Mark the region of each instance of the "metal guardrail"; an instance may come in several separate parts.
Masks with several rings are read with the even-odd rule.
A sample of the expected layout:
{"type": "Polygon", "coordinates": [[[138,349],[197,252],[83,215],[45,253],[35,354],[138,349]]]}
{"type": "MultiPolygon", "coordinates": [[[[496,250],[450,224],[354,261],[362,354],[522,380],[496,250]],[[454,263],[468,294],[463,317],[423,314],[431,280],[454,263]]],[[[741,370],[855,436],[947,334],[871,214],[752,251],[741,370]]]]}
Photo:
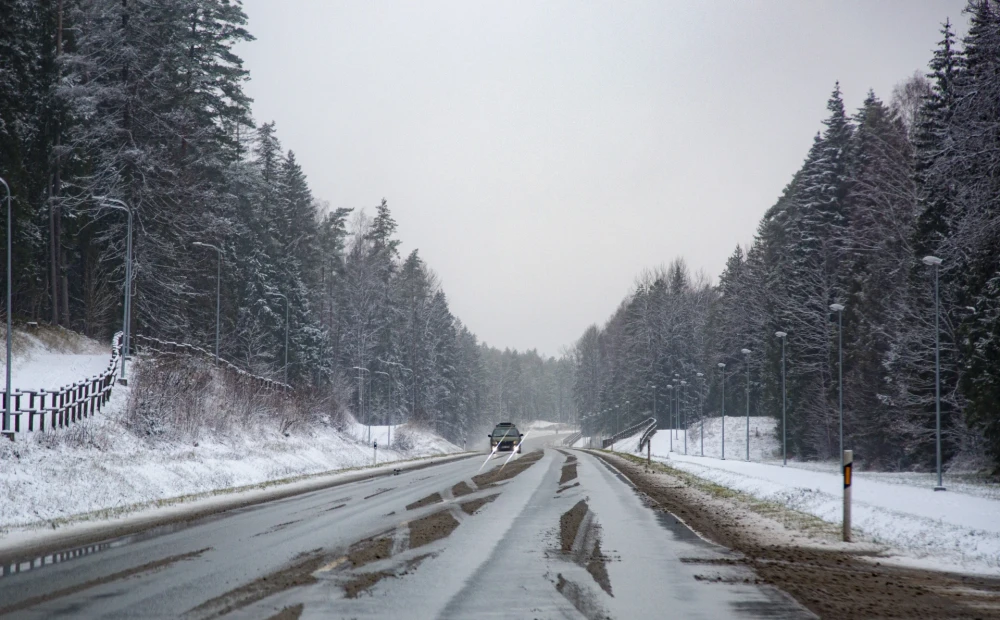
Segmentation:
{"type": "Polygon", "coordinates": [[[571,447],[575,443],[582,437],[582,432],[575,432],[567,436],[563,441],[563,446],[567,447],[571,447]]]}
{"type": "Polygon", "coordinates": [[[294,391],[290,385],[264,377],[250,373],[221,358],[216,358],[215,354],[203,348],[184,343],[178,343],[141,335],[133,336],[137,346],[150,349],[162,355],[180,354],[195,355],[200,355],[220,364],[228,370],[234,372],[241,379],[253,383],[266,390],[273,391],[294,391]]]}
{"type": "Polygon", "coordinates": [[[648,444],[651,439],[655,434],[657,430],[657,424],[655,418],[652,421],[644,431],[640,439],[639,448],[640,453],[648,444]]]}
{"type": "MultiPolygon", "coordinates": [[[[109,401],[121,360],[122,332],[117,332],[112,340],[112,355],[107,368],[102,373],[62,387],[56,390],[11,390],[11,427],[8,432],[22,432],[22,416],[26,416],[27,420],[24,430],[31,432],[45,432],[47,419],[49,430],[68,427],[72,424],[95,414],[109,401]]],[[[0,390],[0,409],[6,409],[8,395],[4,390],[0,390]]]]}
{"type": "Polygon", "coordinates": [[[602,440],[602,448],[606,448],[612,444],[617,442],[626,437],[629,437],[643,431],[646,431],[651,424],[655,427],[656,423],[656,418],[650,417],[623,430],[617,433],[610,438],[602,440]]]}

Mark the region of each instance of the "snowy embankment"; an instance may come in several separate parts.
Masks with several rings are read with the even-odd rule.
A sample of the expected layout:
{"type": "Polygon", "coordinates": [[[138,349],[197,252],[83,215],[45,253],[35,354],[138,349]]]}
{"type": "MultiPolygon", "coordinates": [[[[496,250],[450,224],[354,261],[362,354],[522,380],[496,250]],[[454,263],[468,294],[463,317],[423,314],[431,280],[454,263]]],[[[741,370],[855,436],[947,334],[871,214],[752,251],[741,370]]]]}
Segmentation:
{"type": "MultiPolygon", "coordinates": [[[[914,473],[854,472],[852,521],[855,538],[885,545],[896,562],[945,570],[1000,574],[1000,485],[974,484],[970,479],[944,479],[949,491],[935,493],[933,475],[914,473]]],[[[705,420],[704,447],[705,457],[701,457],[700,423],[693,425],[687,436],[687,455],[684,454],[684,431],[659,430],[651,442],[652,457],[674,468],[721,486],[837,524],[841,523],[843,483],[837,463],[808,463],[790,462],[788,468],[780,465],[780,443],[775,435],[775,419],[750,417],[750,462],[746,461],[746,418],[726,417],[726,460],[721,460],[721,418],[705,420]]],[[[639,435],[618,441],[615,450],[637,453],[639,435]]]]}
{"type": "MultiPolygon", "coordinates": [[[[685,432],[681,430],[674,430],[672,444],[669,430],[659,430],[650,444],[653,456],[667,456],[672,451],[677,453],[700,456],[703,447],[705,457],[721,458],[723,452],[722,435],[722,419],[717,417],[704,419],[704,437],[702,441],[702,422],[693,423],[689,429],[685,443],[685,432]]],[[[749,421],[750,461],[769,461],[780,457],[780,445],[775,436],[776,418],[765,416],[750,416],[749,421]]],[[[746,460],[748,427],[747,418],[738,416],[725,416],[725,458],[730,459],[746,460]]]]}
{"type": "Polygon", "coordinates": [[[531,432],[532,435],[558,434],[575,432],[579,429],[576,425],[560,422],[553,422],[541,420],[536,420],[529,423],[521,430],[525,433],[531,432]]]}
{"type": "MultiPolygon", "coordinates": [[[[104,345],[76,333],[60,328],[49,328],[45,327],[29,332],[14,331],[14,338],[12,360],[12,390],[55,389],[101,373],[106,369],[111,356],[110,343],[104,345]]],[[[0,355],[0,373],[6,373],[6,358],[0,355]]]]}
{"type": "MultiPolygon", "coordinates": [[[[224,433],[200,432],[195,439],[182,439],[182,433],[153,438],[139,438],[121,421],[133,386],[115,386],[108,406],[97,416],[56,432],[18,434],[16,442],[0,441],[0,532],[21,528],[119,516],[153,506],[244,487],[373,465],[377,456],[378,463],[460,452],[460,448],[423,429],[396,425],[392,430],[394,450],[387,450],[382,442],[376,454],[367,438],[367,428],[347,417],[346,427],[340,430],[324,424],[300,425],[285,436],[273,425],[229,429],[224,433]]],[[[110,353],[98,344],[71,333],[43,329],[37,337],[17,333],[22,346],[14,359],[15,386],[22,388],[55,388],[106,367],[110,353]]],[[[389,434],[387,427],[373,427],[373,432],[389,434]]]]}
{"type": "MultiPolygon", "coordinates": [[[[854,476],[852,487],[852,523],[857,538],[887,545],[901,554],[900,561],[943,569],[1000,574],[1000,499],[972,495],[955,491],[935,492],[931,486],[920,487],[881,481],[879,477],[893,474],[859,473],[854,476]]],[[[840,523],[842,518],[842,476],[835,474],[778,465],[673,454],[657,458],[671,466],[722,486],[811,515],[832,523],[840,523]]]]}
{"type": "MultiPolygon", "coordinates": [[[[374,465],[375,454],[370,445],[329,427],[282,436],[276,432],[265,436],[258,434],[192,443],[159,441],[152,445],[123,430],[116,422],[99,417],[61,433],[74,436],[58,439],[52,435],[36,435],[28,440],[0,443],[0,530],[68,520],[101,510],[104,516],[119,516],[153,503],[321,473],[374,465]]],[[[459,452],[459,448],[424,430],[404,430],[413,447],[405,451],[378,449],[378,463],[459,452]]]]}

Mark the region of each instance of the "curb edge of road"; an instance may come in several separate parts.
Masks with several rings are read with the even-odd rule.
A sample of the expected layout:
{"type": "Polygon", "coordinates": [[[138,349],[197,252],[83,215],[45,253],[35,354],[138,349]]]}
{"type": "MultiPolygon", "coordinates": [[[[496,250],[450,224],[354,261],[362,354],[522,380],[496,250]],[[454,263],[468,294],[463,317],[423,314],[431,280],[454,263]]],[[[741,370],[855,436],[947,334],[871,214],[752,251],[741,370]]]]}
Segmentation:
{"type": "MultiPolygon", "coordinates": [[[[296,496],[357,482],[394,475],[394,469],[406,472],[449,463],[478,456],[479,452],[464,452],[457,454],[387,463],[353,472],[346,470],[323,472],[283,483],[264,482],[241,490],[219,489],[195,498],[158,508],[147,507],[139,510],[137,514],[97,521],[80,521],[64,526],[61,530],[23,529],[0,535],[0,565],[8,565],[32,560],[38,556],[67,551],[78,547],[97,544],[126,536],[136,535],[151,529],[172,524],[194,522],[217,514],[251,507],[296,496]],[[12,534],[25,534],[20,540],[4,540],[12,534]]],[[[165,498],[158,501],[169,501],[176,498],[165,498]]]]}
{"type": "MultiPolygon", "coordinates": [[[[633,465],[635,464],[614,454],[600,450],[588,449],[584,449],[583,451],[590,453],[607,467],[611,469],[619,475],[634,491],[643,495],[647,495],[626,473],[617,467],[607,457],[615,457],[633,465]]],[[[728,547],[710,539],[704,534],[675,513],[661,506],[651,498],[649,500],[657,504],[657,509],[669,515],[707,544],[732,552],[735,552],[728,547]]]]}

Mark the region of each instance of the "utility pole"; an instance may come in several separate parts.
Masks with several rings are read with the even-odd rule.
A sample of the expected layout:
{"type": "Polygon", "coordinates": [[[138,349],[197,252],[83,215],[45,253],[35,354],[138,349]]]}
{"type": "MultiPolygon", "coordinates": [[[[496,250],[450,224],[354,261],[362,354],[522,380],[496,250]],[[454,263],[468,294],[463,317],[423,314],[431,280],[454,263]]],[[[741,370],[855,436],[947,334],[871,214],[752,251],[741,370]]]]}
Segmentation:
{"type": "Polygon", "coordinates": [[[120,384],[127,384],[126,369],[126,362],[129,351],[130,341],[131,313],[132,256],[132,241],[133,219],[132,210],[124,203],[116,199],[101,198],[102,206],[127,212],[127,227],[124,296],[123,319],[123,352],[120,377],[120,384]]]}
{"type": "Polygon", "coordinates": [[[7,255],[6,312],[7,316],[6,333],[6,384],[4,396],[4,413],[2,427],[2,431],[9,434],[9,438],[13,440],[13,430],[11,426],[11,411],[12,395],[11,391],[12,355],[12,213],[10,188],[5,180],[0,177],[0,183],[2,183],[6,191],[7,211],[7,255]]]}
{"type": "Polygon", "coordinates": [[[722,377],[722,392],[721,397],[722,403],[721,410],[722,432],[721,437],[722,441],[721,452],[721,460],[725,460],[725,398],[726,394],[725,389],[725,372],[726,364],[721,362],[717,364],[720,369],[722,377]]]}
{"type": "Polygon", "coordinates": [[[839,451],[842,458],[841,467],[843,469],[845,463],[844,458],[844,452],[843,429],[844,425],[843,406],[843,366],[842,345],[843,325],[842,320],[844,305],[835,303],[830,305],[830,309],[838,314],[838,371],[839,415],[839,451]]]}
{"type": "Polygon", "coordinates": [[[937,485],[934,491],[944,491],[942,475],[941,414],[940,385],[940,336],[939,319],[940,315],[939,304],[939,268],[943,261],[939,258],[934,256],[926,256],[921,260],[925,264],[934,267],[935,288],[935,391],[936,413],[936,439],[937,485]]]}
{"type": "Polygon", "coordinates": [[[750,373],[749,356],[751,352],[749,349],[742,349],[742,353],[744,354],[746,361],[747,376],[746,393],[746,460],[750,462],[750,436],[749,432],[750,424],[750,373]]]}
{"type": "MultiPolygon", "coordinates": [[[[684,430],[684,451],[685,457],[687,454],[687,439],[686,410],[683,410],[683,418],[682,426],[684,430]]],[[[680,383],[683,391],[683,388],[688,384],[683,379],[680,383]]]]}
{"type": "Polygon", "coordinates": [[[782,352],[782,366],[781,370],[782,392],[782,436],[783,458],[783,466],[787,466],[787,430],[786,407],[786,386],[785,363],[785,345],[787,334],[786,332],[779,331],[774,334],[781,340],[782,352]]]}
{"type": "Polygon", "coordinates": [[[695,374],[701,381],[699,392],[699,404],[700,430],[699,434],[700,438],[700,456],[704,457],[704,420],[705,416],[704,405],[704,373],[699,372],[695,374]]]}

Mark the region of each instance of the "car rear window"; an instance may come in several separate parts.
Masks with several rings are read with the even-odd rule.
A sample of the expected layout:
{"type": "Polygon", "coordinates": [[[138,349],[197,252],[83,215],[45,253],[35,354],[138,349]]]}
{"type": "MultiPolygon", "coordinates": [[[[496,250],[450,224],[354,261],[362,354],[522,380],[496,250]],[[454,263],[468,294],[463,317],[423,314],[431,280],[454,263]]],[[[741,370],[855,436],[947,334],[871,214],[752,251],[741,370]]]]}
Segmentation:
{"type": "Polygon", "coordinates": [[[502,438],[505,434],[509,438],[513,437],[517,437],[519,433],[515,427],[496,427],[493,432],[493,436],[496,438],[502,438]]]}

